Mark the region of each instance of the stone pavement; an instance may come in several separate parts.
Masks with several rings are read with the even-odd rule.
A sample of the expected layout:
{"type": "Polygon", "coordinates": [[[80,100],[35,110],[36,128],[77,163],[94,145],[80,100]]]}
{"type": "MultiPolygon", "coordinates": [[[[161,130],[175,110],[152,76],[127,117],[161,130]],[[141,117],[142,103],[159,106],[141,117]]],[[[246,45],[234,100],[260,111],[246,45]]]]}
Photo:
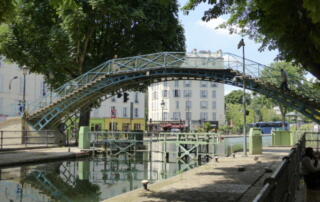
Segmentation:
{"type": "Polygon", "coordinates": [[[74,158],[86,156],[89,154],[86,152],[82,152],[80,149],[76,148],[70,148],[70,153],[68,147],[57,147],[55,148],[33,149],[29,149],[12,151],[0,152],[0,168],[5,167],[15,166],[28,163],[36,163],[49,161],[60,160],[70,158],[74,158]]]}
{"type": "Polygon", "coordinates": [[[241,201],[245,202],[252,201],[257,194],[262,189],[264,179],[273,173],[267,173],[265,169],[268,168],[275,171],[277,166],[280,164],[282,157],[288,155],[291,147],[268,147],[263,149],[263,155],[248,156],[244,157],[240,155],[236,155],[236,158],[229,157],[219,158],[218,162],[214,162],[212,161],[205,165],[196,168],[171,178],[156,183],[149,186],[149,191],[141,189],[135,190],[104,201],[107,202],[118,202],[167,201],[184,201],[205,202],[213,201],[218,202],[241,201]],[[238,167],[243,167],[245,171],[238,171],[238,167]]]}

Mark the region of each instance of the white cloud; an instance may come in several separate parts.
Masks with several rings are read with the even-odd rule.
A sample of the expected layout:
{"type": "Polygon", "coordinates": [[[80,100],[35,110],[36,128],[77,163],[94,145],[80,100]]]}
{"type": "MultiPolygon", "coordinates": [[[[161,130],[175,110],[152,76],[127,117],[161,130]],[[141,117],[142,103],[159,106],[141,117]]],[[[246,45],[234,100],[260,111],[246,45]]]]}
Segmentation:
{"type": "Polygon", "coordinates": [[[201,21],[201,20],[196,23],[203,27],[204,27],[214,32],[215,33],[226,36],[233,37],[238,36],[235,34],[230,34],[228,29],[220,28],[217,27],[220,25],[226,22],[226,20],[221,17],[219,17],[215,19],[211,19],[211,20],[207,22],[201,21]]]}

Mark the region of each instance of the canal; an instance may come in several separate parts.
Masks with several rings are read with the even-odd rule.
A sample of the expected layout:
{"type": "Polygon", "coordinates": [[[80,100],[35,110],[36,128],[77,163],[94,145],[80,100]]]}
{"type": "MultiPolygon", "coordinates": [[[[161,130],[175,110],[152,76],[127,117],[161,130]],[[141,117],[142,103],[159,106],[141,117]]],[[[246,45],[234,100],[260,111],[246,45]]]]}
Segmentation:
{"type": "MultiPolygon", "coordinates": [[[[116,156],[102,155],[79,160],[71,160],[32,165],[27,165],[19,167],[0,169],[0,197],[1,201],[42,202],[50,201],[93,202],[109,198],[141,187],[141,181],[147,179],[152,183],[171,177],[203,164],[205,162],[189,159],[177,160],[175,153],[177,150],[176,145],[169,143],[167,150],[170,154],[168,161],[164,160],[161,151],[163,145],[159,144],[153,153],[144,151],[132,153],[122,153],[116,156]]],[[[219,146],[226,152],[232,147],[242,144],[243,138],[239,137],[225,139],[219,146]]],[[[271,145],[271,136],[263,136],[263,143],[265,147],[271,145]]]]}

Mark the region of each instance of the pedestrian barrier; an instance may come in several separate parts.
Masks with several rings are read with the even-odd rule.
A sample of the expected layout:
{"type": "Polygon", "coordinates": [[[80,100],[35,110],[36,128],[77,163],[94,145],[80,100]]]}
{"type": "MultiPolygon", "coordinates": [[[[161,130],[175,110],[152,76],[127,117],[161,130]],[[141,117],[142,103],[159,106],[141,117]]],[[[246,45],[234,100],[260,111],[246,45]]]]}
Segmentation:
{"type": "Polygon", "coordinates": [[[314,132],[303,132],[298,142],[292,149],[288,156],[284,157],[281,163],[277,169],[270,177],[265,180],[263,188],[261,190],[253,201],[256,202],[288,202],[295,201],[296,190],[298,190],[301,177],[299,172],[300,168],[300,163],[305,147],[314,147],[315,151],[319,151],[320,141],[320,133],[314,132]]]}
{"type": "Polygon", "coordinates": [[[46,147],[59,145],[64,142],[62,142],[63,138],[58,136],[57,135],[56,131],[50,130],[46,130],[42,131],[0,131],[0,151],[2,150],[15,149],[23,148],[38,147],[46,147]]]}

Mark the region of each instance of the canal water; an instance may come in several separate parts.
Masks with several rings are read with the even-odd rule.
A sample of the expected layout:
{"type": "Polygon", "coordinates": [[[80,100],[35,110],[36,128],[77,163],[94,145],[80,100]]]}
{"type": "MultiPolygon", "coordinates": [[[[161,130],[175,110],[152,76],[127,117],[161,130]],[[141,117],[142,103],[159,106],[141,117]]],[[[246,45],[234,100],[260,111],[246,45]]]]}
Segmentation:
{"type": "Polygon", "coordinates": [[[182,160],[168,163],[153,158],[150,162],[148,156],[148,152],[137,152],[133,155],[122,154],[116,157],[106,156],[100,156],[83,160],[54,162],[36,165],[16,167],[15,168],[1,169],[0,192],[0,201],[12,201],[35,202],[58,201],[93,202],[112,197],[141,187],[141,181],[147,179],[152,183],[176,175],[199,165],[198,161],[190,161],[186,162],[182,160]]]}
{"type": "MultiPolygon", "coordinates": [[[[109,198],[141,187],[141,180],[148,179],[151,183],[171,177],[198,166],[203,163],[191,159],[177,160],[176,156],[171,155],[167,163],[163,158],[163,154],[159,152],[152,152],[150,160],[150,152],[136,152],[131,154],[123,153],[117,156],[99,156],[78,160],[71,160],[24,166],[2,169],[0,171],[0,201],[17,202],[15,201],[26,202],[47,202],[51,201],[82,202],[94,202],[109,198]]],[[[221,145],[224,149],[236,145],[241,145],[243,140],[240,136],[235,138],[225,138],[221,145]]],[[[267,146],[271,145],[271,137],[267,136],[263,138],[263,144],[267,146]]],[[[168,146],[168,152],[178,150],[173,143],[168,146]]],[[[157,151],[164,147],[160,145],[157,151]]]]}

